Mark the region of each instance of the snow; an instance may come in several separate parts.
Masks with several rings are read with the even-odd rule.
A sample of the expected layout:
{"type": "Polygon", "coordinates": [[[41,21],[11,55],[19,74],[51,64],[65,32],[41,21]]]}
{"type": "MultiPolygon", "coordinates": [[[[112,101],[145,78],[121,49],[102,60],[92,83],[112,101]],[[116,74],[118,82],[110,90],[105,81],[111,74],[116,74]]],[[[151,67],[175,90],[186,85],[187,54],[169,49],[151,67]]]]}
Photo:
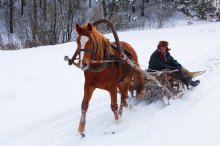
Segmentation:
{"type": "MultiPolygon", "coordinates": [[[[116,123],[112,112],[110,108],[110,100],[109,95],[106,91],[100,90],[96,90],[93,95],[87,114],[86,137],[82,138],[77,132],[81,109],[81,103],[83,95],[83,89],[84,79],[83,72],[73,66],[69,66],[62,58],[66,55],[72,56],[76,48],[76,43],[74,42],[53,46],[40,47],[31,49],[26,49],[15,51],[0,51],[0,64],[1,68],[0,79],[0,146],[85,146],[89,145],[96,146],[120,146],[124,145],[131,146],[220,146],[220,108],[219,103],[220,75],[219,77],[220,65],[220,23],[205,23],[201,22],[200,24],[184,25],[172,28],[167,28],[155,30],[133,31],[118,33],[120,40],[129,42],[136,50],[143,69],[148,66],[148,62],[150,55],[156,48],[158,41],[162,40],[166,40],[170,43],[171,53],[182,65],[192,71],[201,70],[206,70],[206,73],[198,77],[202,83],[188,92],[180,99],[174,100],[170,106],[165,106],[161,100],[148,105],[143,101],[135,105],[130,98],[130,102],[134,106],[130,109],[125,109],[120,123],[116,123]]],[[[108,33],[107,37],[113,41],[113,35],[108,33]]]]}

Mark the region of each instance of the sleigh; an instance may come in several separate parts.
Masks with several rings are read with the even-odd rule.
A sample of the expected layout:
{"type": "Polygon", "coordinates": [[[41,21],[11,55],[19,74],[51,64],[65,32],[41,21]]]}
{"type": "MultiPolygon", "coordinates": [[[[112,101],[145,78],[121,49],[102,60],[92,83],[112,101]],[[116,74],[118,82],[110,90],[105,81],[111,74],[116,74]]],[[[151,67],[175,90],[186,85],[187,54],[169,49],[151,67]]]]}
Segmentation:
{"type": "MultiPolygon", "coordinates": [[[[130,89],[130,98],[135,98],[142,101],[143,100],[150,104],[151,103],[154,101],[159,100],[163,100],[165,104],[170,104],[170,100],[181,98],[184,94],[186,92],[189,90],[189,87],[187,86],[180,80],[173,78],[172,73],[177,71],[179,70],[171,70],[153,71],[149,71],[147,70],[143,71],[142,72],[140,68],[139,72],[140,70],[143,74],[145,83],[143,92],[142,93],[141,97],[137,97],[137,95],[135,93],[135,89],[134,82],[132,81],[130,89]]],[[[205,73],[205,71],[201,71],[191,72],[183,68],[182,70],[186,73],[193,78],[205,73]]]]}
{"type": "MultiPolygon", "coordinates": [[[[127,99],[129,87],[131,92],[135,90],[138,95],[142,95],[142,97],[150,102],[152,102],[156,97],[166,99],[168,105],[171,98],[180,97],[184,90],[186,89],[184,85],[181,81],[176,80],[169,75],[175,71],[159,71],[151,72],[141,69],[138,60],[137,54],[134,48],[127,42],[119,41],[119,39],[114,26],[110,20],[106,19],[101,19],[94,22],[93,24],[89,23],[83,26],[77,23],[76,26],[76,30],[78,34],[77,42],[77,48],[72,58],[65,56],[64,58],[68,63],[70,65],[74,65],[83,71],[85,79],[84,86],[84,94],[83,99],[81,105],[81,116],[78,131],[84,138],[85,134],[86,115],[92,95],[93,91],[97,88],[105,90],[110,93],[111,104],[110,106],[114,115],[115,120],[119,122],[123,112],[123,107],[128,107],[127,99]],[[104,23],[111,28],[115,39],[115,43],[109,41],[102,33],[98,31],[95,26],[102,23],[104,23]],[[120,104],[118,107],[117,96],[117,89],[121,96],[120,104]]],[[[192,77],[197,76],[205,72],[190,72],[186,70],[192,77]]],[[[133,94],[135,98],[137,96],[133,94]]]]}

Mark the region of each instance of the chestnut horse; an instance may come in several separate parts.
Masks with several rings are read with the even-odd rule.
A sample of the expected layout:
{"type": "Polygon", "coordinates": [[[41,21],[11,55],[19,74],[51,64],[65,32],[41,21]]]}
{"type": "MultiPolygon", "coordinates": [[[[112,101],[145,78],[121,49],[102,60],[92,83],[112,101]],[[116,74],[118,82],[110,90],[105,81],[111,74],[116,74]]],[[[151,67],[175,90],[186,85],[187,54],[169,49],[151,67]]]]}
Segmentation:
{"type": "MultiPolygon", "coordinates": [[[[124,61],[120,60],[120,54],[117,49],[109,41],[106,37],[95,28],[92,24],[89,23],[81,27],[79,24],[76,24],[76,30],[78,34],[77,43],[77,49],[79,57],[78,66],[80,68],[84,71],[85,82],[84,85],[84,96],[81,105],[81,116],[79,124],[78,132],[84,136],[85,127],[86,121],[86,113],[88,109],[89,103],[93,93],[93,91],[97,88],[105,90],[109,92],[111,99],[111,108],[114,114],[114,117],[116,121],[122,116],[123,106],[128,106],[126,99],[128,95],[128,91],[130,87],[132,78],[135,80],[135,84],[137,88],[137,93],[140,95],[144,85],[143,75],[135,70],[129,65],[124,61]],[[117,93],[118,89],[121,95],[121,102],[118,110],[117,97],[117,93]]],[[[134,62],[138,63],[138,58],[136,53],[134,49],[128,43],[124,42],[119,42],[128,58],[134,62]]]]}

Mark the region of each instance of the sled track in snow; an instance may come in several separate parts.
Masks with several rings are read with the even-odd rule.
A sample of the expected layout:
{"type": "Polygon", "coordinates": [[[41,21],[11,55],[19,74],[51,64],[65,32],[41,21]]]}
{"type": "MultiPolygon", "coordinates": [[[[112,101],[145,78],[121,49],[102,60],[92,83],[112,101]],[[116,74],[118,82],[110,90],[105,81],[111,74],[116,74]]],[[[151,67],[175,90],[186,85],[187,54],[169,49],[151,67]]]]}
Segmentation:
{"type": "MultiPolygon", "coordinates": [[[[80,106],[79,107],[71,109],[55,114],[53,114],[47,117],[37,121],[31,123],[26,126],[21,127],[3,135],[0,135],[0,145],[3,146],[44,146],[57,145],[74,146],[79,144],[82,140],[80,134],[77,133],[79,118],[80,120],[80,111],[81,113],[80,106]]],[[[111,127],[115,125],[114,118],[110,108],[110,105],[106,106],[103,100],[97,104],[91,106],[88,112],[87,119],[87,125],[86,138],[92,135],[93,140],[97,138],[98,139],[100,135],[104,135],[104,133],[114,132],[111,127]],[[103,121],[110,121],[108,122],[103,123],[103,121]],[[101,110],[104,112],[96,112],[101,110]],[[95,129],[92,127],[96,127],[95,129]]],[[[102,96],[97,98],[103,98],[102,96]]]]}
{"type": "Polygon", "coordinates": [[[0,145],[3,146],[21,146],[28,145],[37,146],[42,145],[40,146],[47,145],[52,145],[54,142],[61,141],[70,137],[74,134],[73,124],[77,122],[73,122],[77,120],[78,120],[78,116],[73,117],[74,114],[76,114],[76,111],[72,110],[68,110],[55,115],[52,115],[46,118],[32,123],[26,126],[20,128],[7,134],[1,136],[0,145]]]}

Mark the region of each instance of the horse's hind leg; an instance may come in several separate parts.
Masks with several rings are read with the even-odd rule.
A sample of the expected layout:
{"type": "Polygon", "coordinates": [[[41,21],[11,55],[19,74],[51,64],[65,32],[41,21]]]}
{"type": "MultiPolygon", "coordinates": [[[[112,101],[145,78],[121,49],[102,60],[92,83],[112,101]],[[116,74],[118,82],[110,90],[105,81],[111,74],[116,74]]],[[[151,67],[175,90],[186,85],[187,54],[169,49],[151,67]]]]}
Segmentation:
{"type": "Polygon", "coordinates": [[[110,90],[109,91],[111,98],[111,108],[114,114],[116,122],[118,120],[119,120],[118,108],[117,99],[117,88],[116,87],[110,90]]]}
{"type": "Polygon", "coordinates": [[[128,84],[122,84],[124,85],[120,85],[118,86],[121,96],[121,101],[119,109],[119,114],[122,115],[123,109],[123,107],[128,107],[127,99],[128,95],[128,91],[130,87],[130,85],[128,84]]]}
{"type": "Polygon", "coordinates": [[[84,95],[81,105],[81,116],[78,129],[78,132],[82,134],[83,135],[84,135],[83,132],[85,131],[86,117],[86,113],[88,109],[90,98],[91,100],[92,94],[95,88],[92,86],[90,86],[85,83],[84,88],[84,95]]]}

